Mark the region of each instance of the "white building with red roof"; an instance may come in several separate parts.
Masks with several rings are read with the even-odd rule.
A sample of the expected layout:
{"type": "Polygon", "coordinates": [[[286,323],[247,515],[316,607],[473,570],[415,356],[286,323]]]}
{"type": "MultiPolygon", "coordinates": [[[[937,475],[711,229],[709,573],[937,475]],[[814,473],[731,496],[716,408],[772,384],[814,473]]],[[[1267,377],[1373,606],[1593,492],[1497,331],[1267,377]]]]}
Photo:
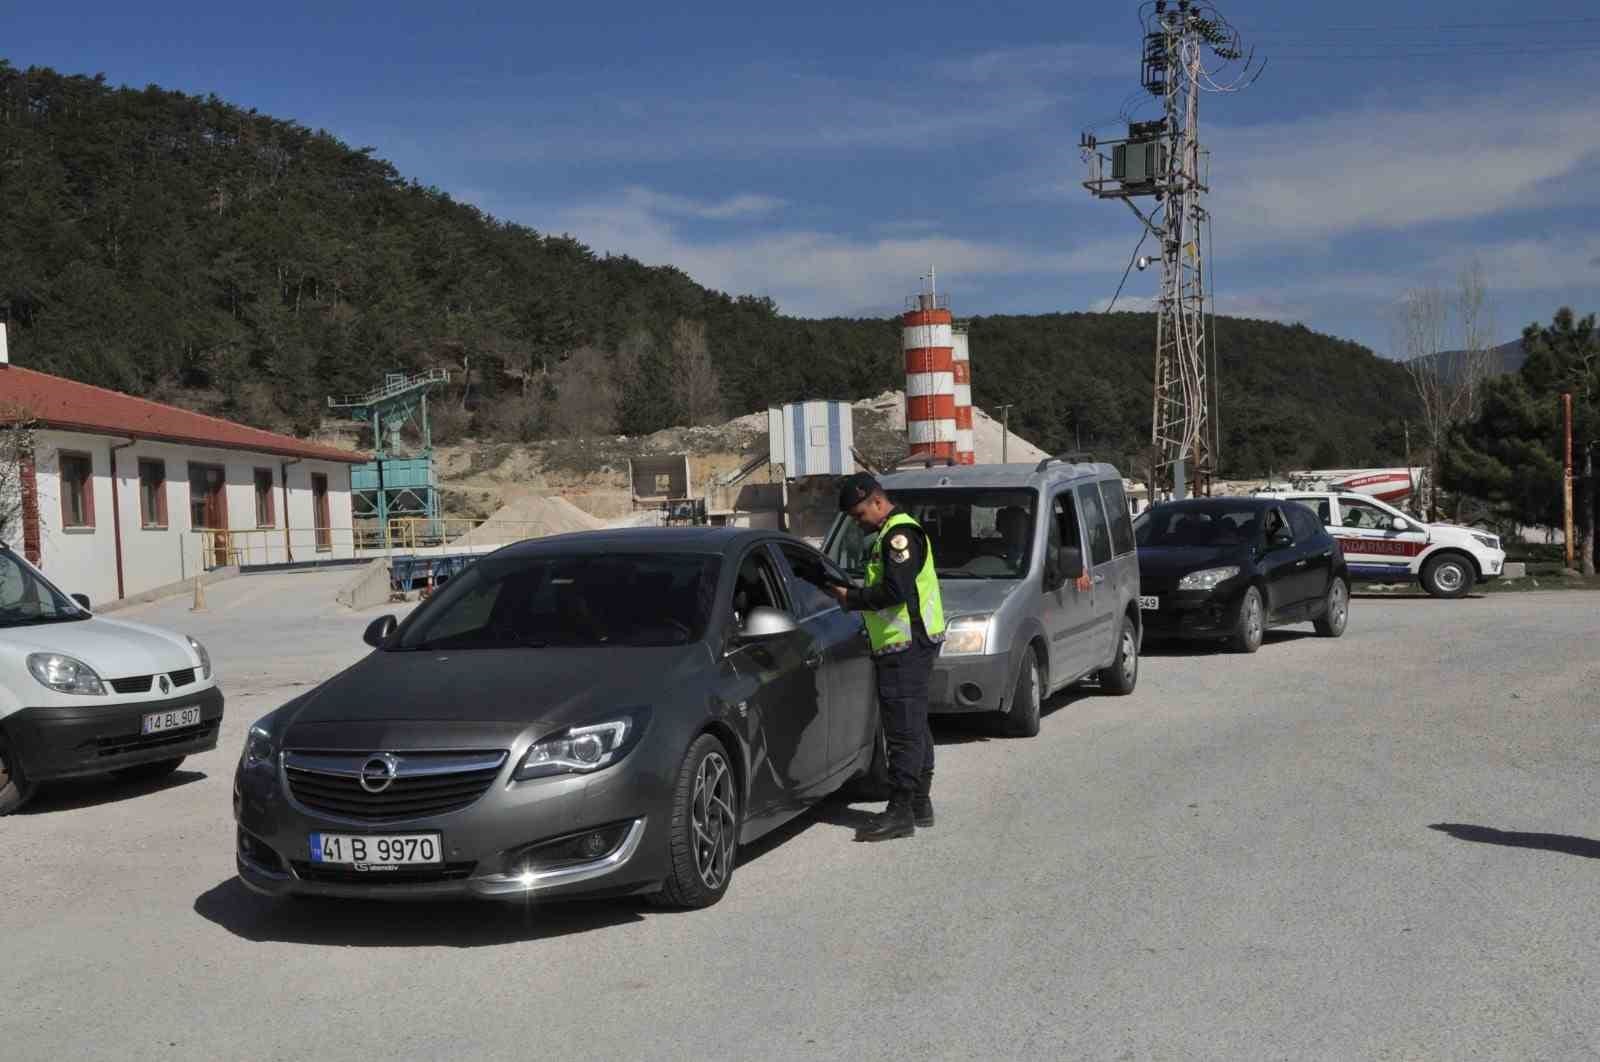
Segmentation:
{"type": "Polygon", "coordinates": [[[7,532],[11,544],[69,592],[87,594],[96,605],[193,579],[197,573],[231,565],[274,565],[353,557],[350,466],[369,460],[365,455],[254,428],[9,364],[0,345],[0,422],[27,422],[33,427],[32,456],[20,461],[21,528],[7,532]]]}

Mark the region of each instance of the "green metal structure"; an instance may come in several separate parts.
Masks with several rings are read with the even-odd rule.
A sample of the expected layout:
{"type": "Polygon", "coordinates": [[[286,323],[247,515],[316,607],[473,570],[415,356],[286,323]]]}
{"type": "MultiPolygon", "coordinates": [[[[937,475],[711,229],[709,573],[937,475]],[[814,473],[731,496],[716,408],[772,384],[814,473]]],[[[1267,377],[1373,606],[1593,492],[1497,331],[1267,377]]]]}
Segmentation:
{"type": "Polygon", "coordinates": [[[449,382],[449,370],[435,369],[416,374],[388,373],[382,385],[364,394],[328,398],[328,408],[370,425],[373,433],[373,461],[351,468],[352,514],[357,521],[373,521],[385,532],[391,520],[404,518],[425,520],[430,528],[438,524],[440,506],[427,405],[429,392],[449,382]],[[420,441],[420,448],[407,448],[402,433],[407,424],[415,427],[420,441]]]}

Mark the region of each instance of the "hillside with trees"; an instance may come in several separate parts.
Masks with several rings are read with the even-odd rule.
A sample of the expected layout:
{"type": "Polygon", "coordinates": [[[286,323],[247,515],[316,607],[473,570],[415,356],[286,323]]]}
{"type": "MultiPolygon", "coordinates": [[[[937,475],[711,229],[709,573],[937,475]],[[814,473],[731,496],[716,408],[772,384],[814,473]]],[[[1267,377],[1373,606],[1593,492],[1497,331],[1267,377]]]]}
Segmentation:
{"type": "MultiPolygon", "coordinates": [[[[798,398],[866,396],[903,384],[897,321],[785,317],[770,299],[708,291],[679,270],[595,253],[576,240],[507,223],[401,175],[370,148],[351,148],[328,134],[208,98],[151,87],[140,90],[0,61],[0,295],[15,359],[32,367],[280,429],[308,432],[320,424],[326,395],[364,391],[386,372],[449,367],[456,378],[438,419],[439,434],[498,440],[643,432],[735,415],[798,398]]],[[[1291,325],[1219,318],[1222,471],[1247,476],[1295,467],[1395,462],[1415,403],[1405,371],[1362,347],[1291,325]]],[[[989,410],[1010,404],[1012,428],[1052,449],[1088,449],[1126,461],[1148,440],[1154,318],[1137,314],[976,317],[971,324],[975,401],[989,410]]]]}

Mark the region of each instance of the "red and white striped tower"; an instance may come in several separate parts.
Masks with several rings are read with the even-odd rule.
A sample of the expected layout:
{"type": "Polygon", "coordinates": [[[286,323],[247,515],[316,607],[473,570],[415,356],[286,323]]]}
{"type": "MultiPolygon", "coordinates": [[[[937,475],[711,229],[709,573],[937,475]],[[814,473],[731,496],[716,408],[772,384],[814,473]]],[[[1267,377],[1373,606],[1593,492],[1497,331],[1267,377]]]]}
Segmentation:
{"type": "Polygon", "coordinates": [[[973,423],[968,327],[965,322],[955,322],[952,327],[952,348],[956,434],[956,445],[955,458],[957,464],[972,465],[976,463],[973,423]]]}
{"type": "Polygon", "coordinates": [[[909,299],[911,307],[902,317],[904,351],[906,367],[906,417],[911,455],[955,459],[957,441],[955,384],[951,312],[934,291],[930,272],[930,289],[909,299]]]}

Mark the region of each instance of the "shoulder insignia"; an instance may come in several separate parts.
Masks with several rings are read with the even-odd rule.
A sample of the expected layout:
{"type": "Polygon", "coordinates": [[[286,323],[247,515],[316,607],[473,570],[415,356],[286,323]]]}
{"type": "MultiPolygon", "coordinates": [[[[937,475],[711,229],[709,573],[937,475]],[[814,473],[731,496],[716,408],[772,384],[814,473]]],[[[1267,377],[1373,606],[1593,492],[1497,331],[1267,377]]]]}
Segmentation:
{"type": "Polygon", "coordinates": [[[889,544],[890,548],[898,553],[902,553],[907,551],[909,547],[909,540],[905,533],[897,533],[891,537],[889,544]]]}

